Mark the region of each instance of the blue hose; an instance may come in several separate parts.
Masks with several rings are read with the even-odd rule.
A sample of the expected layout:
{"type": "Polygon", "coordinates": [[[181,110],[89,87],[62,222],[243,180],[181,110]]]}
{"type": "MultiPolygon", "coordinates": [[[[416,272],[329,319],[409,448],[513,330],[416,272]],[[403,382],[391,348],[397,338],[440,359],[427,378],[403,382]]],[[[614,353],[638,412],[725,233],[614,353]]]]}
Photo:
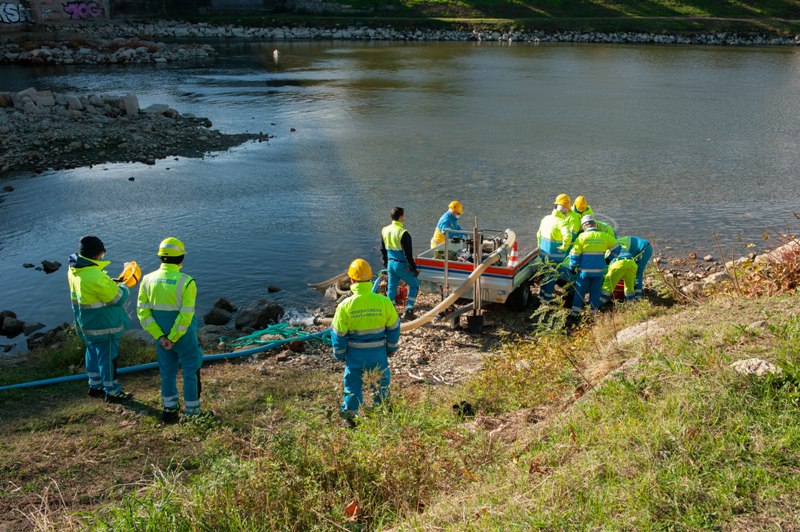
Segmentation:
{"type": "MultiPolygon", "coordinates": [[[[203,356],[203,363],[219,360],[248,356],[278,347],[292,341],[304,341],[312,339],[321,339],[326,335],[330,333],[330,329],[324,331],[297,337],[288,338],[277,340],[261,346],[246,350],[227,353],[207,355],[203,356]]],[[[88,379],[88,375],[84,373],[22,383],[0,386],[0,391],[43,386],[47,385],[88,379]]],[[[157,362],[152,362],[134,366],[119,368],[116,374],[126,374],[159,368],[157,362]]]]}

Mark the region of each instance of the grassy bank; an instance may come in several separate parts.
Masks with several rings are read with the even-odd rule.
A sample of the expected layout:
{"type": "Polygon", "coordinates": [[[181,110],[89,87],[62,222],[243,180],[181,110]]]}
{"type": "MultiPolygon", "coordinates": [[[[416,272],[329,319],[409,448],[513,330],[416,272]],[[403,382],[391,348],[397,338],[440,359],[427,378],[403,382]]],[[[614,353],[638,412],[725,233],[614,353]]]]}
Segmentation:
{"type": "MultiPolygon", "coordinates": [[[[206,368],[203,398],[219,418],[170,426],[158,424],[158,375],[154,372],[128,377],[124,385],[136,394],[136,402],[124,409],[84,397],[85,383],[0,394],[4,453],[0,453],[0,514],[10,527],[180,530],[217,529],[443,529],[582,528],[791,528],[800,526],[800,299],[794,289],[781,295],[745,297],[742,286],[698,305],[663,307],[644,302],[620,307],[574,335],[508,333],[503,348],[488,353],[483,369],[462,384],[452,387],[410,383],[396,375],[391,406],[370,409],[355,430],[346,429],[335,414],[341,393],[340,374],[329,370],[260,372],[254,363],[222,363],[206,368]],[[749,378],[730,370],[729,363],[752,356],[769,360],[785,370],[780,377],[749,378]],[[616,341],[616,331],[649,320],[664,331],[624,345],[616,341]]],[[[81,346],[68,342],[54,353],[41,353],[33,364],[42,372],[75,363],[81,346]]],[[[146,360],[149,349],[132,348],[131,363],[146,360]]]]}
{"type": "Polygon", "coordinates": [[[398,28],[428,27],[446,29],[488,29],[532,31],[580,31],[682,33],[721,32],[753,33],[785,36],[800,33],[800,1],[683,2],[667,0],[642,1],[628,0],[616,1],[588,0],[565,2],[554,0],[478,0],[474,1],[432,0],[385,0],[381,2],[363,0],[331,1],[347,7],[344,11],[321,14],[307,13],[234,14],[194,17],[194,20],[221,23],[239,23],[258,26],[281,24],[329,27],[358,24],[374,26],[389,25],[398,28]]]}

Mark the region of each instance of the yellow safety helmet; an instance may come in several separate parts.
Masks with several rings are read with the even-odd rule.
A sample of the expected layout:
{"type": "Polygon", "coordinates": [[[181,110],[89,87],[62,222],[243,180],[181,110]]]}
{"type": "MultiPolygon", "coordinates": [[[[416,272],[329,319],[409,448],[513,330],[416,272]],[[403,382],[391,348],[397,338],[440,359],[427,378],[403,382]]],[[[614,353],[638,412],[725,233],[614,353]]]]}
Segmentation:
{"type": "Polygon", "coordinates": [[[571,209],[571,202],[570,197],[566,194],[559,194],[556,198],[554,202],[555,205],[559,205],[563,207],[568,210],[571,209]]]}
{"type": "Polygon", "coordinates": [[[370,265],[364,259],[358,258],[351,262],[348,271],[348,275],[353,281],[359,282],[370,281],[372,278],[372,271],[370,265]]]}
{"type": "Polygon", "coordinates": [[[130,288],[134,287],[142,277],[141,269],[136,261],[124,262],[123,270],[117,280],[130,288]]]}
{"type": "Polygon", "coordinates": [[[159,244],[158,257],[176,257],[186,255],[185,245],[179,239],[172,237],[167,237],[159,244]]]}
{"type": "Polygon", "coordinates": [[[455,211],[456,214],[461,215],[463,212],[463,207],[462,205],[459,201],[455,200],[449,203],[448,207],[449,209],[455,211]]]}
{"type": "Polygon", "coordinates": [[[574,205],[577,210],[581,212],[585,211],[588,207],[588,204],[585,197],[583,196],[579,196],[574,200],[574,205]]]}

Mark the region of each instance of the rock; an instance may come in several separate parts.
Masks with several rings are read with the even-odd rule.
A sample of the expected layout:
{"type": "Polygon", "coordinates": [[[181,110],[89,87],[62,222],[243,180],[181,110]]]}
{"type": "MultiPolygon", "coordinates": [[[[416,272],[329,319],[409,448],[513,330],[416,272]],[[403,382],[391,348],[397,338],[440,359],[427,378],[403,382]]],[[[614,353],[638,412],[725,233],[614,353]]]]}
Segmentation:
{"type": "Polygon", "coordinates": [[[204,317],[203,320],[205,324],[212,325],[223,325],[227,324],[230,320],[232,316],[231,312],[219,307],[214,306],[204,317]]]}
{"type": "Polygon", "coordinates": [[[214,304],[213,306],[227,311],[232,313],[232,312],[236,311],[236,307],[230,302],[224,298],[219,298],[214,304]]]}
{"type": "Polygon", "coordinates": [[[284,351],[279,353],[275,356],[275,360],[278,362],[283,362],[288,361],[290,357],[291,351],[284,351]]]}
{"type": "Polygon", "coordinates": [[[7,317],[17,318],[17,314],[12,311],[8,310],[2,310],[4,311],[0,311],[0,330],[2,330],[2,326],[3,320],[7,317]]]}
{"type": "Polygon", "coordinates": [[[13,101],[10,95],[8,94],[0,94],[0,108],[5,108],[12,107],[13,103],[13,101]]]}
{"type": "Polygon", "coordinates": [[[135,177],[129,177],[128,180],[131,181],[135,181],[135,177]]]}
{"type": "Polygon", "coordinates": [[[770,373],[780,376],[783,372],[782,369],[771,363],[757,358],[740,360],[731,364],[730,367],[739,373],[747,375],[752,375],[760,377],[770,373]]]}
{"type": "Polygon", "coordinates": [[[77,96],[71,95],[65,95],[65,99],[67,104],[67,109],[72,110],[81,111],[84,107],[81,101],[77,96]]]}
{"type": "Polygon", "coordinates": [[[37,321],[36,323],[25,324],[23,331],[26,336],[29,336],[35,332],[42,329],[46,327],[46,325],[37,321]]]}
{"type": "Polygon", "coordinates": [[[693,282],[681,288],[681,292],[687,296],[692,297],[698,297],[703,294],[704,288],[704,282],[693,282]]]}
{"type": "Polygon", "coordinates": [[[23,266],[23,268],[34,268],[35,266],[34,264],[30,263],[24,263],[23,266]]]}
{"type": "Polygon", "coordinates": [[[708,285],[711,284],[717,284],[730,279],[729,273],[722,271],[724,272],[718,272],[710,275],[704,279],[704,283],[708,285]]]}
{"type": "Polygon", "coordinates": [[[236,329],[242,329],[249,327],[256,329],[262,329],[267,325],[274,323],[280,320],[284,313],[284,309],[270,300],[265,299],[249,305],[238,312],[235,325],[236,329]]]}
{"type": "Polygon", "coordinates": [[[275,293],[281,291],[281,288],[274,285],[270,285],[267,287],[267,291],[270,293],[275,293]]]}
{"type": "Polygon", "coordinates": [[[37,93],[32,95],[32,99],[37,107],[51,107],[55,105],[55,100],[52,92],[48,91],[35,92],[37,93]]]}
{"type": "Polygon", "coordinates": [[[267,361],[262,363],[258,365],[257,369],[260,374],[264,376],[269,375],[270,371],[270,362],[267,361]]]}
{"type": "Polygon", "coordinates": [[[713,256],[709,255],[707,255],[703,257],[703,260],[706,262],[711,262],[714,260],[713,256]]]}
{"type": "Polygon", "coordinates": [[[2,190],[6,192],[11,192],[15,190],[15,188],[11,185],[5,185],[2,190]]]}
{"type": "Polygon", "coordinates": [[[305,351],[305,342],[298,340],[293,340],[289,342],[288,341],[287,346],[289,350],[295,353],[301,353],[305,351]]]}
{"type": "Polygon", "coordinates": [[[0,333],[10,338],[12,338],[20,334],[24,331],[25,323],[17,318],[9,316],[6,316],[2,322],[2,327],[0,327],[0,333]]]}
{"type": "Polygon", "coordinates": [[[36,332],[31,335],[27,337],[26,343],[29,350],[32,350],[36,347],[40,346],[47,345],[46,340],[47,342],[48,334],[41,332],[36,332]]]}
{"type": "Polygon", "coordinates": [[[142,113],[147,114],[162,114],[169,110],[169,106],[165,104],[153,104],[146,108],[141,110],[142,113]]]}
{"type": "Polygon", "coordinates": [[[649,320],[649,321],[632,326],[622,330],[617,333],[616,338],[617,342],[621,347],[642,339],[661,336],[666,334],[666,330],[662,327],[654,320],[649,320]]]}
{"type": "Polygon", "coordinates": [[[239,335],[234,329],[217,325],[206,325],[198,329],[198,339],[202,345],[217,346],[221,337],[226,336],[234,337],[239,335]]]}
{"type": "Polygon", "coordinates": [[[124,332],[122,338],[127,338],[142,345],[150,346],[154,344],[155,340],[152,335],[148,332],[142,329],[130,329],[124,332]]]}
{"type": "Polygon", "coordinates": [[[693,252],[691,252],[690,254],[689,252],[688,258],[691,260],[696,260],[697,258],[697,253],[693,252]]]}
{"type": "Polygon", "coordinates": [[[41,262],[42,266],[44,272],[48,274],[52,273],[58,270],[62,265],[59,261],[49,261],[45,260],[41,262]]]}
{"type": "Polygon", "coordinates": [[[122,97],[122,104],[126,114],[129,115],[137,115],[139,112],[139,105],[138,100],[136,96],[132,94],[128,94],[122,97]]]}

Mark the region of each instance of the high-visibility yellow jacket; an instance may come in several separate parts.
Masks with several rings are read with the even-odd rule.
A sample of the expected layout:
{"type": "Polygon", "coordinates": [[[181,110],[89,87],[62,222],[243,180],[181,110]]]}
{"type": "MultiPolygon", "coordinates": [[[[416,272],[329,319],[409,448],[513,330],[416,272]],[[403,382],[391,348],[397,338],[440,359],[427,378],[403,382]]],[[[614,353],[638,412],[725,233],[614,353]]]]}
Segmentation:
{"type": "Polygon", "coordinates": [[[137,314],[143,328],[157,339],[164,335],[180,349],[185,342],[187,347],[195,348],[197,343],[197,323],[195,317],[196,283],[192,277],[180,271],[180,265],[162,263],[159,269],[144,276],[141,283],[138,297],[137,314]]]}
{"type": "Polygon", "coordinates": [[[71,292],[72,308],[75,316],[77,332],[84,341],[95,342],[104,342],[119,338],[128,327],[128,318],[123,307],[129,296],[128,288],[113,281],[103,269],[109,265],[111,261],[96,261],[74,253],[69,259],[68,280],[71,292]]]}
{"type": "Polygon", "coordinates": [[[605,274],[606,266],[605,258],[607,251],[609,256],[613,259],[619,254],[621,247],[612,236],[597,229],[589,229],[579,235],[570,253],[570,263],[571,267],[576,267],[585,275],[591,277],[601,277],[605,274]]]}
{"type": "Polygon", "coordinates": [[[542,219],[537,235],[538,246],[540,253],[540,257],[556,262],[561,262],[566,258],[572,242],[572,235],[569,225],[568,214],[564,214],[555,208],[552,213],[542,219]]]}
{"type": "Polygon", "coordinates": [[[335,358],[344,359],[349,367],[360,368],[397,351],[400,333],[400,321],[393,303],[385,296],[372,292],[372,285],[369,281],[351,284],[353,295],[346,299],[338,306],[332,322],[332,339],[335,358]]]}

